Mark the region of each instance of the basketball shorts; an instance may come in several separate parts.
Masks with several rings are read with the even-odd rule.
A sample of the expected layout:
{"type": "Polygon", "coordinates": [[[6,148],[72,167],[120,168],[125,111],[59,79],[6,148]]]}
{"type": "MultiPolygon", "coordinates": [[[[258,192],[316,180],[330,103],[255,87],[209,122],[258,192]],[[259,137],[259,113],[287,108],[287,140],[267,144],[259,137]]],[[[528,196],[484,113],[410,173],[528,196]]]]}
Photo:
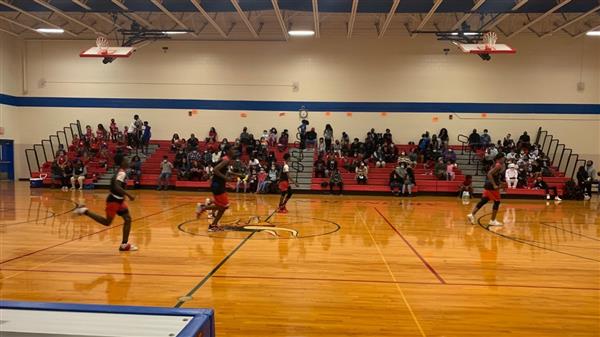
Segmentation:
{"type": "Polygon", "coordinates": [[[107,201],[106,204],[106,216],[109,218],[113,218],[117,215],[122,216],[128,213],[128,206],[127,204],[124,200],[119,202],[117,201],[107,201]]]}
{"type": "Polygon", "coordinates": [[[289,188],[289,181],[285,180],[279,182],[278,187],[281,192],[287,192],[289,188]]]}
{"type": "Polygon", "coordinates": [[[214,195],[214,204],[220,207],[227,208],[229,207],[229,204],[227,192],[216,195],[214,195]]]}
{"type": "Polygon", "coordinates": [[[483,197],[488,199],[491,201],[500,201],[501,199],[500,190],[492,190],[484,189],[482,196],[483,197]]]}

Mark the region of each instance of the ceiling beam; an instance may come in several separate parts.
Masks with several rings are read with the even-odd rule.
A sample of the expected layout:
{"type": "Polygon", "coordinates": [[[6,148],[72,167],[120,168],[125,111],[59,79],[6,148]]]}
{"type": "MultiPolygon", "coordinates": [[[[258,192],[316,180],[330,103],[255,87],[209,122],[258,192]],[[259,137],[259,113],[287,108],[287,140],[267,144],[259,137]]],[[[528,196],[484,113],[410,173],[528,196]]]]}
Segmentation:
{"type": "Polygon", "coordinates": [[[474,5],[469,12],[465,13],[457,22],[452,28],[451,30],[456,30],[460,29],[462,24],[471,17],[473,13],[481,7],[487,0],[477,0],[474,5]]]}
{"type": "Polygon", "coordinates": [[[63,28],[63,27],[56,24],[50,22],[44,19],[34,15],[20,8],[15,6],[8,2],[4,0],[0,0],[0,5],[2,5],[10,8],[26,16],[43,23],[51,27],[59,29],[64,29],[64,32],[74,37],[75,37],[79,35],[75,33],[63,28]]]}
{"type": "Polygon", "coordinates": [[[199,36],[174,15],[164,6],[162,5],[161,1],[157,0],[149,0],[158,8],[173,21],[180,27],[185,30],[191,30],[190,34],[195,37],[199,36]]]}
{"type": "Polygon", "coordinates": [[[353,0],[351,13],[350,16],[348,24],[347,39],[350,39],[352,35],[355,21],[357,13],[358,4],[359,0],[353,0]]]}
{"type": "Polygon", "coordinates": [[[232,4],[235,8],[241,19],[248,29],[254,38],[259,38],[258,34],[246,15],[245,14],[242,9],[237,0],[230,0],[232,4]]]}
{"type": "Polygon", "coordinates": [[[6,17],[0,15],[0,20],[3,20],[10,23],[23,28],[34,32],[41,35],[46,36],[45,34],[38,32],[35,28],[28,26],[16,21],[6,17]]]}
{"type": "Polygon", "coordinates": [[[390,25],[393,17],[400,2],[400,0],[394,0],[394,1],[384,23],[379,32],[378,38],[382,38],[390,25]]]}
{"type": "MultiPolygon", "coordinates": [[[[496,19],[490,22],[489,22],[480,28],[482,29],[491,30],[512,14],[510,13],[504,13],[500,15],[496,18],[496,19]]],[[[526,4],[529,0],[519,0],[511,9],[512,13],[513,12],[517,10],[526,4]]]]}
{"type": "Polygon", "coordinates": [[[223,38],[228,38],[228,36],[220,27],[216,22],[204,9],[199,3],[197,0],[190,0],[191,2],[196,8],[203,16],[223,38]]]}
{"type": "Polygon", "coordinates": [[[0,28],[0,32],[3,32],[16,37],[18,37],[20,36],[16,33],[12,32],[12,31],[0,28]]]}
{"type": "Polygon", "coordinates": [[[509,39],[515,36],[521,32],[527,29],[533,25],[537,23],[553,13],[562,7],[566,5],[572,1],[573,0],[563,0],[563,1],[556,5],[546,12],[517,30],[512,33],[508,36],[509,39]]]}
{"type": "MultiPolygon", "coordinates": [[[[93,15],[99,19],[120,29],[123,29],[123,27],[117,23],[117,22],[106,16],[100,13],[92,13],[93,15]]],[[[92,11],[92,8],[86,3],[81,0],[72,0],[72,2],[81,7],[89,11],[92,11]]]]}
{"type": "Polygon", "coordinates": [[[596,12],[600,10],[600,5],[599,5],[585,13],[569,21],[568,21],[561,25],[557,27],[553,30],[543,35],[542,38],[549,36],[571,25],[596,12]]]}
{"type": "Polygon", "coordinates": [[[432,7],[428,13],[426,15],[418,26],[417,25],[416,31],[420,31],[427,23],[435,13],[435,12],[444,0],[434,0],[434,3],[432,7]]]}
{"type": "Polygon", "coordinates": [[[289,38],[288,29],[280,9],[278,4],[278,0],[271,0],[272,4],[276,17],[278,21],[283,34],[286,41],[290,39],[289,38]]]}
{"type": "Polygon", "coordinates": [[[99,31],[95,28],[94,27],[83,22],[77,19],[72,17],[56,7],[42,0],[33,0],[33,1],[42,6],[52,11],[68,20],[73,22],[89,30],[98,35],[102,36],[106,36],[105,34],[99,31]]]}
{"type": "Polygon", "coordinates": [[[596,25],[596,26],[590,28],[574,36],[574,38],[578,38],[585,35],[589,32],[594,31],[598,29],[600,29],[600,25],[596,25]]]}
{"type": "Polygon", "coordinates": [[[315,35],[316,38],[320,38],[320,22],[319,17],[318,0],[312,0],[312,8],[314,25],[315,35]]]}
{"type": "Polygon", "coordinates": [[[131,17],[135,19],[137,23],[142,25],[146,27],[147,28],[151,28],[151,23],[137,14],[130,11],[128,7],[124,5],[123,1],[121,0],[111,0],[111,2],[119,7],[123,10],[127,12],[126,14],[131,17]]]}

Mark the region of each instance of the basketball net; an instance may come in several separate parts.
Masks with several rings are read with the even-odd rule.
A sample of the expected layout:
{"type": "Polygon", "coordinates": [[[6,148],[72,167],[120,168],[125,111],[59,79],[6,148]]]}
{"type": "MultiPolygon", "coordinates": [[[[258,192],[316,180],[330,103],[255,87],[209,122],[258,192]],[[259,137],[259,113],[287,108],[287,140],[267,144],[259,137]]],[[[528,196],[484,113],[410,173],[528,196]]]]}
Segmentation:
{"type": "Polygon", "coordinates": [[[105,55],[109,53],[109,41],[104,37],[101,36],[96,39],[96,44],[100,51],[100,54],[105,55]]]}
{"type": "Polygon", "coordinates": [[[483,38],[484,46],[485,50],[495,50],[495,47],[497,39],[497,34],[494,32],[489,32],[485,34],[483,38]]]}

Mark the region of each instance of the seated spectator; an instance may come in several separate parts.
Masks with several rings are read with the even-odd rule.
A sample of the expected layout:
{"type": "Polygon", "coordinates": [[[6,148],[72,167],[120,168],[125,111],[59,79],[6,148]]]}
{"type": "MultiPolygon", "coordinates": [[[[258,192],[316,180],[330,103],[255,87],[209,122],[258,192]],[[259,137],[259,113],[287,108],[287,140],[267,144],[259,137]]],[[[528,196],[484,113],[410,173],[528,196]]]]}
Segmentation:
{"type": "Polygon", "coordinates": [[[502,144],[503,148],[506,150],[511,150],[515,148],[515,143],[513,139],[512,140],[511,135],[509,132],[504,138],[502,144]]]}
{"type": "Polygon", "coordinates": [[[482,147],[485,148],[492,144],[490,135],[488,134],[488,130],[484,128],[483,133],[480,137],[480,142],[482,147]]]}
{"type": "Polygon", "coordinates": [[[73,174],[70,179],[71,183],[71,188],[73,191],[76,187],[75,183],[77,182],[79,186],[79,190],[83,190],[83,184],[87,174],[87,169],[86,167],[81,160],[77,159],[74,164],[73,167],[73,174]]]}
{"type": "Polygon", "coordinates": [[[108,141],[108,132],[101,123],[97,125],[96,138],[103,142],[106,141],[108,141]]]}
{"type": "Polygon", "coordinates": [[[187,142],[187,147],[188,151],[198,150],[199,140],[194,136],[196,135],[192,133],[188,139],[187,142]]]}
{"type": "Polygon", "coordinates": [[[326,147],[323,136],[322,138],[321,136],[318,141],[317,148],[318,153],[320,154],[324,154],[326,151],[326,147]]]}
{"type": "Polygon", "coordinates": [[[355,177],[357,184],[367,184],[368,178],[368,168],[362,160],[359,165],[356,167],[355,172],[355,177]]]}
{"type": "Polygon", "coordinates": [[[481,138],[476,129],[473,129],[473,132],[469,135],[468,140],[468,144],[473,151],[481,147],[481,138]]]}
{"type": "Polygon", "coordinates": [[[177,175],[178,179],[187,180],[189,179],[189,171],[190,165],[187,159],[188,158],[184,156],[182,159],[179,167],[173,167],[177,169],[177,175]]]}
{"type": "Polygon", "coordinates": [[[267,174],[264,169],[265,168],[260,168],[260,169],[257,175],[257,188],[256,193],[265,193],[269,182],[267,179],[267,174]]]}
{"type": "Polygon", "coordinates": [[[449,162],[456,162],[457,158],[456,154],[453,150],[452,148],[447,148],[443,154],[444,161],[449,162]]]}
{"type": "Polygon", "coordinates": [[[189,180],[192,181],[196,180],[201,181],[205,179],[203,179],[204,175],[204,169],[197,160],[192,160],[189,165],[189,169],[187,171],[187,175],[189,180]]]}
{"type": "Polygon", "coordinates": [[[334,186],[335,188],[336,186],[339,190],[339,194],[341,195],[343,190],[343,181],[342,176],[338,169],[337,168],[332,172],[329,183],[330,193],[334,194],[333,193],[334,186]]]}
{"type": "Polygon", "coordinates": [[[211,127],[208,136],[209,140],[211,140],[217,142],[218,140],[218,135],[215,128],[213,127],[211,127]]]}
{"type": "Polygon", "coordinates": [[[439,157],[434,167],[434,176],[439,180],[446,180],[446,171],[447,169],[442,157],[439,157]]]}
{"type": "Polygon", "coordinates": [[[315,178],[325,178],[326,164],[324,160],[322,155],[319,155],[317,160],[314,163],[314,168],[315,178]]]}
{"type": "Polygon", "coordinates": [[[508,165],[508,167],[505,172],[505,178],[507,185],[508,189],[513,189],[517,188],[518,182],[518,175],[519,173],[516,167],[516,165],[512,163],[508,165]]]}
{"type": "Polygon", "coordinates": [[[311,128],[311,130],[306,133],[306,141],[307,147],[311,148],[315,147],[317,140],[318,135],[317,134],[315,130],[315,128],[311,128]]]}
{"type": "Polygon", "coordinates": [[[257,158],[252,155],[249,157],[248,167],[255,172],[258,172],[261,166],[260,162],[257,158]]]}
{"type": "Polygon", "coordinates": [[[515,163],[518,158],[518,154],[516,153],[514,148],[512,148],[511,147],[510,152],[509,151],[506,155],[506,160],[507,162],[511,162],[515,163]]]}
{"type": "Polygon", "coordinates": [[[471,198],[473,194],[472,181],[472,177],[471,175],[467,175],[466,174],[465,179],[459,188],[459,197],[464,197],[467,195],[464,193],[467,193],[469,198],[471,198]]]}
{"type": "Polygon", "coordinates": [[[454,181],[456,176],[456,173],[454,172],[458,165],[453,161],[448,161],[446,164],[446,177],[447,181],[454,181]]]}
{"type": "Polygon", "coordinates": [[[167,190],[169,185],[169,181],[172,174],[173,164],[168,160],[168,156],[163,156],[163,160],[160,165],[161,171],[158,180],[158,185],[157,190],[167,190]]]}
{"type": "Polygon", "coordinates": [[[140,157],[136,155],[131,160],[129,168],[127,172],[127,178],[133,180],[136,186],[140,184],[141,176],[142,175],[141,168],[141,162],[140,157]]]}
{"type": "Polygon", "coordinates": [[[333,154],[336,156],[341,157],[342,155],[342,146],[339,140],[335,140],[334,144],[333,145],[333,154]]]}
{"type": "Polygon", "coordinates": [[[400,169],[400,168],[399,164],[395,169],[390,172],[389,182],[389,186],[391,191],[393,195],[398,195],[399,197],[402,188],[403,182],[402,178],[399,173],[400,169]]]}
{"type": "Polygon", "coordinates": [[[533,188],[536,189],[541,189],[545,191],[546,195],[546,199],[550,201],[551,197],[550,191],[551,191],[555,201],[561,201],[560,197],[558,196],[558,192],[556,187],[555,186],[551,187],[544,181],[542,176],[543,175],[540,174],[536,175],[536,176],[533,188]]]}
{"type": "Polygon", "coordinates": [[[171,151],[176,152],[180,147],[180,138],[178,134],[176,133],[174,134],[173,134],[170,147],[171,151]]]}
{"type": "Polygon", "coordinates": [[[371,157],[371,158],[374,163],[376,168],[381,168],[385,167],[385,162],[383,154],[382,146],[381,145],[376,149],[378,150],[374,151],[371,157]]]}
{"type": "Polygon", "coordinates": [[[178,149],[175,155],[174,163],[174,168],[178,169],[182,166],[184,158],[186,158],[187,160],[188,154],[187,156],[183,149],[179,148],[181,149],[178,149]]]}
{"type": "Polygon", "coordinates": [[[274,191],[274,187],[277,186],[278,177],[279,177],[278,171],[276,166],[275,163],[272,163],[270,169],[268,173],[268,177],[267,192],[270,189],[274,191]]]}
{"type": "Polygon", "coordinates": [[[58,158],[52,162],[51,168],[52,186],[53,187],[54,187],[54,183],[55,181],[59,181],[61,186],[61,190],[66,191],[64,190],[68,190],[68,181],[65,176],[64,165],[59,165],[58,160],[58,158]]]}
{"type": "Polygon", "coordinates": [[[496,156],[500,152],[496,148],[494,144],[490,145],[485,151],[483,162],[483,171],[486,172],[490,169],[489,168],[494,162],[496,156]]]}
{"type": "Polygon", "coordinates": [[[327,158],[327,160],[325,170],[325,175],[329,177],[333,171],[337,170],[338,168],[338,163],[334,156],[330,155],[327,158]]]}
{"type": "Polygon", "coordinates": [[[430,143],[433,149],[437,151],[440,150],[442,145],[439,140],[438,141],[437,135],[434,134],[431,138],[430,143]]]}

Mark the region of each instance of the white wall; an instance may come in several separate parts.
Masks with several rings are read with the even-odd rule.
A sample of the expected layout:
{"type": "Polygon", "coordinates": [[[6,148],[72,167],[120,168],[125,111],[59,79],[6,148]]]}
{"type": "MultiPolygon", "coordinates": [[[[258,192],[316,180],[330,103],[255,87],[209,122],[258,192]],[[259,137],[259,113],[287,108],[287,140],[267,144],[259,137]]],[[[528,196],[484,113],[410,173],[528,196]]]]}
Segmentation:
{"type": "MultiPolygon", "coordinates": [[[[94,43],[82,41],[28,41],[26,45],[27,61],[26,96],[73,97],[160,98],[289,101],[453,102],[563,103],[600,104],[600,44],[591,38],[571,39],[562,38],[534,39],[526,37],[508,42],[519,50],[516,56],[496,56],[489,62],[453,51],[447,57],[441,50],[449,45],[423,37],[414,39],[356,40],[305,40],[286,43],[274,42],[200,42],[156,43],[140,49],[131,58],[104,65],[97,59],[80,59],[77,53],[94,43]],[[585,91],[577,91],[578,81],[585,81],[585,91]],[[299,91],[292,90],[292,82],[299,82],[299,91]],[[169,46],[168,53],[163,52],[161,46],[169,46]]],[[[343,112],[326,113],[311,111],[310,120],[320,133],[326,123],[332,123],[337,137],[344,129],[352,136],[362,137],[371,127],[381,130],[391,128],[398,143],[416,140],[424,130],[436,131],[443,127],[448,128],[454,142],[458,133],[467,133],[472,129],[488,128],[494,139],[510,132],[516,137],[524,130],[534,136],[538,126],[543,126],[580,154],[600,162],[600,115],[510,114],[490,114],[485,118],[478,114],[457,113],[451,121],[446,113],[391,113],[382,117],[378,112],[355,113],[350,118],[343,112]]],[[[120,125],[128,123],[135,112],[153,124],[154,139],[169,139],[172,133],[206,135],[209,127],[214,125],[222,136],[233,138],[238,135],[242,126],[246,125],[256,134],[272,126],[294,130],[298,123],[297,112],[288,112],[282,117],[274,111],[250,111],[247,118],[240,117],[240,111],[198,111],[197,115],[189,118],[187,110],[43,108],[4,108],[4,120],[16,124],[18,130],[29,130],[13,135],[19,147],[30,145],[77,119],[86,124],[106,123],[114,116],[120,125]]],[[[18,177],[27,176],[22,151],[18,151],[18,177]]],[[[20,95],[19,86],[7,82],[1,91],[20,95]]],[[[3,61],[12,72],[20,65],[18,57],[10,57],[11,61],[3,61]]]]}

